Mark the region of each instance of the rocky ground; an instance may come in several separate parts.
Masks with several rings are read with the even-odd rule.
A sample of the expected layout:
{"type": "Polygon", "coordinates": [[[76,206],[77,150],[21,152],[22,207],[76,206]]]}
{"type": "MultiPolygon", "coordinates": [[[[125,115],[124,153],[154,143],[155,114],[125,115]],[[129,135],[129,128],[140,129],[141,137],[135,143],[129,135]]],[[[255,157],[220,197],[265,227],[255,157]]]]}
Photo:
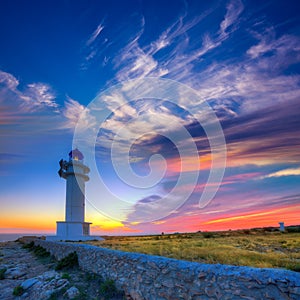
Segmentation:
{"type": "Polygon", "coordinates": [[[112,281],[105,281],[98,275],[82,272],[77,266],[59,271],[54,271],[58,261],[50,257],[38,257],[29,249],[24,249],[21,243],[17,242],[7,242],[5,243],[0,243],[0,299],[5,300],[16,299],[33,300],[76,299],[112,299],[117,300],[126,299],[123,293],[116,290],[112,281]]]}

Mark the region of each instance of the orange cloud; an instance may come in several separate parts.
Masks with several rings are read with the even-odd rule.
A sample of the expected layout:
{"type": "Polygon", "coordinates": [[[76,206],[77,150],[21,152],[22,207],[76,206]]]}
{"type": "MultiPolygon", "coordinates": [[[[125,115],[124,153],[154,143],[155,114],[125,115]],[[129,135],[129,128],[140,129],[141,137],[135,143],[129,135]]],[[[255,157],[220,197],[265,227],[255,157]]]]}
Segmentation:
{"type": "Polygon", "coordinates": [[[150,224],[140,224],[135,227],[145,232],[153,233],[168,232],[170,233],[175,232],[185,232],[208,231],[216,231],[242,229],[261,227],[279,227],[278,222],[284,221],[286,225],[292,225],[299,224],[300,205],[295,206],[289,206],[272,210],[259,210],[241,214],[239,215],[230,215],[224,211],[217,211],[209,213],[206,212],[194,213],[183,215],[179,215],[175,217],[163,220],[165,222],[153,222],[150,224]]]}
{"type": "MultiPolygon", "coordinates": [[[[251,140],[236,142],[232,142],[227,144],[227,166],[232,167],[247,165],[251,164],[259,166],[282,163],[299,163],[299,151],[298,146],[294,147],[283,145],[273,146],[266,149],[261,149],[262,144],[260,138],[255,140],[251,140]]],[[[264,137],[264,145],[274,145],[274,141],[270,138],[264,137]]]]}
{"type": "Polygon", "coordinates": [[[208,228],[225,229],[230,229],[247,228],[256,227],[273,226],[277,226],[279,221],[284,221],[287,225],[291,225],[299,222],[300,205],[296,206],[292,206],[280,208],[272,210],[257,211],[252,213],[235,216],[231,216],[220,218],[214,219],[203,223],[203,225],[213,225],[208,228]]]}
{"type": "MultiPolygon", "coordinates": [[[[194,157],[189,157],[173,158],[167,159],[167,175],[177,174],[183,172],[191,172],[210,169],[211,165],[211,155],[209,154],[210,155],[199,156],[199,158],[198,159],[194,157]]],[[[161,167],[161,164],[156,163],[156,167],[159,168],[161,167]]],[[[155,165],[156,161],[155,163],[154,161],[154,167],[155,165]]]]}

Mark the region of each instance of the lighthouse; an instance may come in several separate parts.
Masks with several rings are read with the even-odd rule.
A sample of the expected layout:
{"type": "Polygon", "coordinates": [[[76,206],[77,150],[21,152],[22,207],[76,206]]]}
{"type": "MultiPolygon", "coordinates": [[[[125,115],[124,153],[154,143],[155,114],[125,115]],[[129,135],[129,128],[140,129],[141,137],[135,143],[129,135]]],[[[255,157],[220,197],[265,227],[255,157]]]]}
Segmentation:
{"type": "Polygon", "coordinates": [[[100,237],[90,236],[90,222],[85,222],[85,183],[90,180],[88,174],[90,171],[89,167],[83,164],[84,156],[77,148],[69,152],[69,159],[68,161],[61,159],[59,162],[60,168],[58,172],[60,177],[66,180],[66,193],[65,216],[65,221],[57,221],[56,236],[47,236],[47,240],[75,241],[99,239],[100,237]]]}

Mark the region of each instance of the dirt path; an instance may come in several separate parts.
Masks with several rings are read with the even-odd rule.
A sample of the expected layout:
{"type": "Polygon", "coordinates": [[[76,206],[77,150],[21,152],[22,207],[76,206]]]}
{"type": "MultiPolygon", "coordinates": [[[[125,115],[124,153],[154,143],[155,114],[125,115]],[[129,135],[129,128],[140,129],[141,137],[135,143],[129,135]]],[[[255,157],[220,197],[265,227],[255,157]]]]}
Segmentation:
{"type": "Polygon", "coordinates": [[[21,284],[24,280],[35,277],[41,275],[46,272],[53,268],[53,264],[44,264],[38,261],[34,255],[26,249],[22,249],[22,245],[16,242],[6,242],[4,243],[0,243],[0,269],[6,268],[5,277],[3,280],[0,280],[0,299],[17,299],[13,295],[14,288],[21,284]]]}
{"type": "Polygon", "coordinates": [[[114,286],[114,283],[110,281],[105,281],[99,276],[81,271],[78,267],[60,271],[55,271],[56,261],[50,257],[42,258],[37,258],[32,252],[27,249],[22,248],[22,244],[15,242],[0,243],[0,300],[20,299],[29,300],[40,300],[55,299],[59,300],[66,299],[78,299],[83,300],[96,299],[103,300],[101,299],[121,300],[125,299],[124,293],[117,291],[114,286]],[[20,290],[20,295],[16,296],[12,294],[16,288],[20,290]],[[2,271],[2,279],[1,276],[1,269],[2,271]]]}

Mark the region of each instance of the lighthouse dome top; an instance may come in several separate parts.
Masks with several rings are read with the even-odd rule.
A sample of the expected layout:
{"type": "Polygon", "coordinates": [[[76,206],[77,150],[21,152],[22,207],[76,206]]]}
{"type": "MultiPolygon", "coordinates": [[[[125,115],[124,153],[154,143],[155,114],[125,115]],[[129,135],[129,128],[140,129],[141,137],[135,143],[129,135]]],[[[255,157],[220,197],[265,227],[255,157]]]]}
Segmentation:
{"type": "Polygon", "coordinates": [[[84,158],[84,157],[82,153],[82,152],[79,151],[77,147],[76,149],[75,149],[71,151],[70,150],[69,157],[70,159],[75,160],[83,160],[84,158]]]}

